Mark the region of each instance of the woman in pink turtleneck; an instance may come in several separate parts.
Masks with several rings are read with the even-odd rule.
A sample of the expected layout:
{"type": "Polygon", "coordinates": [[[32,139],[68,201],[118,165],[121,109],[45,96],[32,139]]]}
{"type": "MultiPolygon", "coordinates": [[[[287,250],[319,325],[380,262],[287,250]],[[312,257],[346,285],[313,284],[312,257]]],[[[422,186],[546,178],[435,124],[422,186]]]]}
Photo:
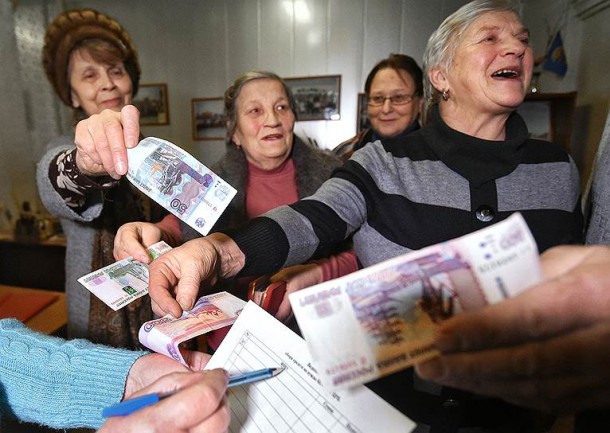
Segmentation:
{"type": "MultiPolygon", "coordinates": [[[[224,99],[227,122],[227,151],[220,161],[211,167],[214,172],[237,189],[238,193],[212,230],[219,231],[234,228],[276,207],[294,203],[299,199],[311,195],[330,175],[333,169],[341,164],[341,160],[329,152],[314,148],[302,141],[293,131],[296,119],[296,104],[290,90],[281,78],[274,73],[263,71],[251,71],[241,76],[226,90],[224,99]]],[[[174,217],[171,223],[167,217],[162,225],[138,222],[126,224],[119,229],[115,241],[115,256],[117,260],[130,256],[146,258],[143,247],[162,239],[173,246],[200,235],[174,217]]],[[[350,249],[311,263],[285,269],[271,278],[287,280],[287,293],[344,275],[359,269],[355,254],[350,249]]],[[[286,321],[292,316],[287,294],[276,315],[278,319],[286,321]]],[[[247,286],[243,279],[239,279],[230,291],[245,299],[247,286]]],[[[210,335],[208,340],[214,349],[226,332],[210,335]]]]}

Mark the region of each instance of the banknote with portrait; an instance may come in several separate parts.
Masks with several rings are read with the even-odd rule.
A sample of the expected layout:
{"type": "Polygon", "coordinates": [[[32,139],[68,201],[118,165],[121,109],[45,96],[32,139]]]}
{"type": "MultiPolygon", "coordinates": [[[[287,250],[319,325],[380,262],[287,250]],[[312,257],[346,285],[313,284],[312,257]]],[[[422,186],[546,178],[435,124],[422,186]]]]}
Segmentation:
{"type": "Polygon", "coordinates": [[[487,228],[453,240],[394,258],[335,280],[329,281],[291,294],[289,299],[298,324],[308,344],[322,381],[326,387],[333,389],[361,384],[397,371],[437,355],[433,345],[434,331],[439,323],[455,314],[480,308],[512,296],[542,280],[536,243],[520,213],[509,218],[487,228]]]}
{"type": "Polygon", "coordinates": [[[236,319],[247,303],[227,292],[219,292],[199,298],[194,307],[188,311],[184,311],[180,318],[175,318],[170,315],[144,323],[139,330],[139,339],[142,344],[155,352],[163,354],[179,361],[185,365],[187,365],[182,356],[179,349],[181,343],[208,332],[231,325],[236,319]]]}

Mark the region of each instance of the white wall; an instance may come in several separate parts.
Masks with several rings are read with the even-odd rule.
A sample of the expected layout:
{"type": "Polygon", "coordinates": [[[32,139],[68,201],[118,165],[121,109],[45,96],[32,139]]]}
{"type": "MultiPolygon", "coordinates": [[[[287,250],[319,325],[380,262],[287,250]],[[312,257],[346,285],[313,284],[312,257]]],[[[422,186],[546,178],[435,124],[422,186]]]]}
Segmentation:
{"type": "Polygon", "coordinates": [[[143,0],[127,2],[123,0],[65,0],[66,7],[94,7],[118,19],[130,32],[138,49],[143,72],[142,83],[163,82],[168,84],[171,125],[144,128],[145,134],[162,136],[176,141],[206,163],[213,161],[224,151],[222,142],[193,141],[191,130],[191,98],[222,96],[225,89],[240,74],[251,69],[269,69],[284,77],[338,74],[342,76],[341,119],[337,121],[317,121],[299,122],[297,132],[316,140],[320,146],[331,148],[354,134],[356,127],[357,93],[362,90],[367,73],[376,62],[393,52],[409,53],[417,59],[421,59],[428,36],[444,17],[465,2],[453,0],[302,0],[182,0],[178,2],[166,0],[143,0]]]}
{"type": "Polygon", "coordinates": [[[567,59],[568,69],[566,77],[560,77],[551,72],[543,72],[540,81],[540,92],[549,93],[578,92],[571,146],[573,156],[579,166],[584,185],[589,178],[594,158],[610,106],[610,81],[607,74],[610,69],[610,40],[607,29],[610,18],[610,0],[537,0],[527,2],[525,21],[532,33],[532,41],[537,56],[543,55],[547,36],[547,27],[554,27],[559,21],[567,59]],[[567,11],[563,19],[562,14],[567,5],[567,11]]]}
{"type": "MultiPolygon", "coordinates": [[[[269,69],[285,77],[336,74],[342,75],[341,120],[299,122],[296,133],[314,138],[320,146],[331,148],[356,132],[357,93],[362,91],[367,73],[376,62],[394,51],[410,54],[420,62],[429,35],[446,16],[464,4],[466,0],[112,0],[20,0],[15,11],[7,0],[0,2],[0,47],[2,55],[0,88],[3,96],[0,100],[2,136],[0,143],[0,168],[6,177],[0,184],[0,203],[35,199],[34,167],[48,138],[58,134],[67,124],[66,110],[59,107],[42,72],[39,55],[46,24],[63,8],[94,7],[118,19],[129,31],[138,49],[142,71],[141,83],[168,83],[170,125],[143,127],[144,134],[163,137],[178,143],[206,164],[214,162],[225,150],[221,141],[196,141],[192,139],[191,98],[219,97],[235,77],[249,69],[269,69]],[[9,30],[12,21],[17,22],[17,42],[9,30]],[[15,59],[16,45],[20,46],[19,59],[15,59]]],[[[609,8],[585,22],[571,14],[564,35],[569,66],[568,75],[561,80],[546,73],[541,80],[542,91],[555,92],[579,91],[579,102],[595,119],[585,116],[577,136],[586,137],[582,146],[590,146],[599,139],[608,106],[608,87],[607,72],[610,51],[604,25],[610,17],[609,8]]],[[[553,24],[559,11],[556,0],[538,0],[526,2],[525,17],[539,56],[546,38],[545,20],[553,24]]],[[[580,152],[594,154],[594,149],[580,152]]]]}

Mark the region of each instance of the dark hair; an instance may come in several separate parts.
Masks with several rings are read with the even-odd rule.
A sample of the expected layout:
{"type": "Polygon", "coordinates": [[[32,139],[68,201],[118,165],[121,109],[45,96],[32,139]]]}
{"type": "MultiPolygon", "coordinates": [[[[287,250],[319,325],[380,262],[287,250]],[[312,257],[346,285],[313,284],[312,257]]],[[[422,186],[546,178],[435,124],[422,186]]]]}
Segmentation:
{"type": "Polygon", "coordinates": [[[96,62],[109,65],[122,62],[132,82],[132,96],[136,95],[139,85],[140,70],[136,59],[131,56],[126,55],[118,46],[106,40],[100,39],[85,39],[76,44],[72,50],[71,53],[81,50],[86,52],[96,62]]]}
{"type": "Polygon", "coordinates": [[[387,58],[382,60],[375,65],[368,75],[365,84],[365,94],[369,96],[372,83],[375,76],[380,70],[387,69],[392,69],[399,73],[400,71],[404,71],[411,76],[415,83],[416,88],[415,95],[418,96],[423,96],[423,74],[422,70],[414,59],[408,55],[400,54],[392,54],[387,58]]]}

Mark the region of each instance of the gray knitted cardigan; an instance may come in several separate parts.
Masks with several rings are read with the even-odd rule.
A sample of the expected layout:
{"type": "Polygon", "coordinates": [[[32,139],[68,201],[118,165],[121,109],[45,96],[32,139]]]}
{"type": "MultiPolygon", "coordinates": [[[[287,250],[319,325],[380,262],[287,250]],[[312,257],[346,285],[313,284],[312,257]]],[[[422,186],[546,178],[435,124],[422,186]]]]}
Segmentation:
{"type": "Polygon", "coordinates": [[[49,168],[59,153],[74,148],[74,135],[64,135],[53,140],[49,143],[48,150],[39,162],[37,168],[37,181],[40,198],[49,213],[59,218],[65,235],[68,240],[65,260],[66,282],[65,287],[68,309],[68,338],[82,338],[86,337],[89,315],[89,298],[90,294],[76,279],[91,272],[92,257],[95,229],[91,223],[99,217],[103,208],[103,191],[93,192],[88,195],[87,206],[80,214],[76,212],[66,204],[64,200],[54,188],[49,177],[49,168]]]}

